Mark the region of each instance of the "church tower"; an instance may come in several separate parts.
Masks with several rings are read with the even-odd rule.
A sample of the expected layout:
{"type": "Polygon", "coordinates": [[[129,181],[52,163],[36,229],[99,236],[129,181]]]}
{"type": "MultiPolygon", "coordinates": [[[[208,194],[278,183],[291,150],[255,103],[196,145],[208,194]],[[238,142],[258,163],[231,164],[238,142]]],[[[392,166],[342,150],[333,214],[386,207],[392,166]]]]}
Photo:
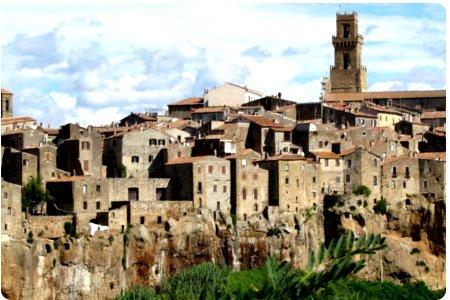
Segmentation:
{"type": "Polygon", "coordinates": [[[362,36],[358,34],[358,16],[354,11],[352,14],[337,14],[336,25],[336,36],[332,36],[332,43],[335,50],[334,55],[334,66],[331,66],[330,71],[330,77],[331,93],[340,93],[363,92],[367,90],[367,79],[366,75],[367,71],[365,67],[361,65],[363,38],[362,36]]]}

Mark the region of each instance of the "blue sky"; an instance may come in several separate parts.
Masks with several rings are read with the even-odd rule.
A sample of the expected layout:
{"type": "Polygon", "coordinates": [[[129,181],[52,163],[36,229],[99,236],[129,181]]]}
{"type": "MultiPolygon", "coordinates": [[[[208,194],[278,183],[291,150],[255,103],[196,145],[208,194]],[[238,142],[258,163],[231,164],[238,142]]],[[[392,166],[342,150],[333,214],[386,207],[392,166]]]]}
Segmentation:
{"type": "Polygon", "coordinates": [[[330,37],[335,33],[335,12],[358,12],[360,34],[364,34],[363,63],[368,69],[369,90],[445,89],[445,9],[437,4],[341,4],[236,4],[132,4],[62,4],[45,2],[37,4],[5,4],[0,7],[1,65],[2,71],[1,86],[15,92],[15,115],[31,115],[41,122],[55,126],[70,122],[99,125],[118,120],[132,111],[143,111],[149,108],[162,108],[168,103],[190,96],[201,96],[203,91],[228,81],[248,86],[267,94],[282,92],[284,98],[301,102],[319,100],[321,77],[328,76],[329,66],[333,64],[333,50],[330,37]]]}

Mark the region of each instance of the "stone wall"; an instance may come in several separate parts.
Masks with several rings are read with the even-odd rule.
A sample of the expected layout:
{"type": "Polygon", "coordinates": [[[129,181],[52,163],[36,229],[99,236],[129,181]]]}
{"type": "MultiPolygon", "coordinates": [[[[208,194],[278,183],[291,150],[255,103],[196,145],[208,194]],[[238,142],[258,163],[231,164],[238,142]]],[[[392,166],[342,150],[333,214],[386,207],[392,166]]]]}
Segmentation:
{"type": "Polygon", "coordinates": [[[67,215],[65,216],[27,216],[27,222],[31,231],[33,232],[33,237],[52,238],[58,238],[64,236],[65,232],[64,229],[64,225],[66,222],[73,223],[73,215],[67,215]]]}
{"type": "Polygon", "coordinates": [[[22,222],[22,210],[21,187],[22,186],[7,182],[2,179],[1,192],[2,193],[1,200],[1,229],[2,235],[8,235],[15,238],[21,237],[23,233],[22,222]]]}

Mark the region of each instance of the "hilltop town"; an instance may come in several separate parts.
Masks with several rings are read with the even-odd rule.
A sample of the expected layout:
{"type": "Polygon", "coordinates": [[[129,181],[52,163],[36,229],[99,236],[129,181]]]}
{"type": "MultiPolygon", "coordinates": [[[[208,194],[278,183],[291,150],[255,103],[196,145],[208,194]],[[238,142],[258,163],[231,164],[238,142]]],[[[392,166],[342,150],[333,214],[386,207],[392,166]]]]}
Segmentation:
{"type": "Polygon", "coordinates": [[[322,96],[314,102],[299,102],[283,98],[282,91],[276,95],[264,95],[258,90],[228,82],[218,87],[210,87],[200,96],[169,102],[166,116],[148,112],[135,112],[106,126],[81,126],[77,124],[65,124],[58,128],[45,127],[30,116],[14,116],[14,91],[1,90],[2,199],[1,214],[2,251],[2,291],[13,297],[62,297],[68,287],[54,283],[59,276],[63,277],[72,294],[83,297],[116,295],[132,284],[158,282],[162,274],[170,274],[184,266],[208,260],[222,261],[240,268],[259,266],[267,255],[275,253],[299,266],[305,263],[305,253],[320,241],[327,241],[348,229],[357,234],[374,232],[386,235],[389,247],[382,256],[374,259],[364,276],[372,279],[423,280],[436,289],[445,286],[445,150],[446,90],[367,92],[367,69],[361,64],[363,38],[358,32],[358,15],[353,14],[336,14],[336,35],[332,37],[335,59],[328,78],[324,78],[322,96]],[[36,178],[48,197],[39,203],[23,202],[24,189],[36,178]],[[20,265],[21,272],[8,267],[13,263],[20,265]],[[22,260],[17,253],[30,257],[22,260]],[[95,278],[105,286],[93,283],[95,278]]]}

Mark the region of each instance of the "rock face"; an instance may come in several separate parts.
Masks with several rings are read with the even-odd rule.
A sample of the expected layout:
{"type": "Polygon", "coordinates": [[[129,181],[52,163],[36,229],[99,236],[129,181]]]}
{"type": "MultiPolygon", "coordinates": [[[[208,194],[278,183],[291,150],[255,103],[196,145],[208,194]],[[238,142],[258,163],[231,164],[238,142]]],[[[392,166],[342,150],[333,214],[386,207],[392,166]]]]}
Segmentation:
{"type": "Polygon", "coordinates": [[[135,227],[122,234],[110,235],[106,232],[99,232],[91,237],[62,237],[56,240],[36,239],[31,243],[24,240],[2,240],[2,294],[9,299],[97,299],[112,298],[136,284],[156,285],[163,277],[173,274],[186,267],[208,261],[232,265],[238,270],[262,266],[267,256],[275,255],[281,259],[291,261],[295,267],[305,267],[309,250],[316,249],[323,238],[342,230],[351,229],[357,234],[363,232],[382,232],[387,238],[389,248],[369,259],[368,264],[360,276],[369,279],[423,280],[433,288],[443,288],[445,283],[444,275],[445,247],[443,242],[445,203],[438,203],[428,206],[418,203],[402,215],[393,209],[390,216],[380,216],[363,207],[349,211],[353,217],[346,218],[346,206],[338,208],[331,206],[326,207],[324,212],[319,208],[315,216],[309,219],[299,219],[291,214],[283,214],[269,222],[263,216],[233,225],[230,216],[202,210],[183,216],[177,220],[169,219],[164,226],[159,228],[135,227]],[[414,224],[424,224],[418,234],[414,224]]]}

